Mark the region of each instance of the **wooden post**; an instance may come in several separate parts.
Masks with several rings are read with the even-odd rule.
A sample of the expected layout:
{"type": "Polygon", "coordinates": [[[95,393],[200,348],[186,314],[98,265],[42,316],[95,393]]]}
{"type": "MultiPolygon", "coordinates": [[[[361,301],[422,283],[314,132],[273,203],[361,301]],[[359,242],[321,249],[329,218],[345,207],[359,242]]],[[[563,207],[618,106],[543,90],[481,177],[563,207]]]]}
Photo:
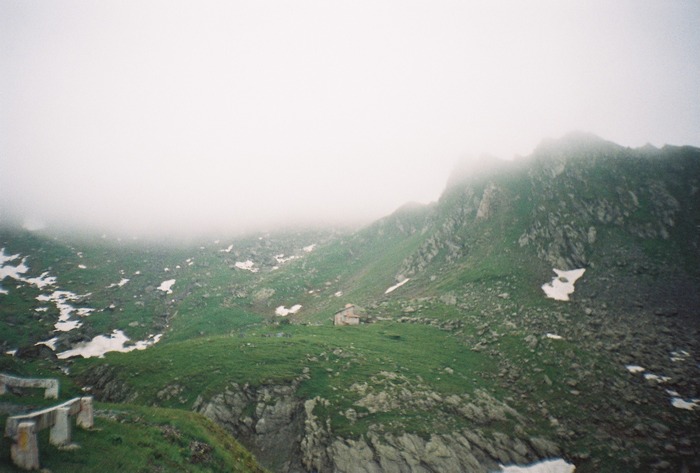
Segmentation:
{"type": "Polygon", "coordinates": [[[83,428],[87,429],[92,428],[94,424],[93,409],[93,398],[90,396],[80,398],[80,410],[77,415],[77,425],[83,428]]]}
{"type": "Polygon", "coordinates": [[[34,422],[21,422],[18,426],[17,433],[11,448],[11,458],[15,465],[22,469],[29,470],[39,469],[39,456],[37,439],[34,422]]]}

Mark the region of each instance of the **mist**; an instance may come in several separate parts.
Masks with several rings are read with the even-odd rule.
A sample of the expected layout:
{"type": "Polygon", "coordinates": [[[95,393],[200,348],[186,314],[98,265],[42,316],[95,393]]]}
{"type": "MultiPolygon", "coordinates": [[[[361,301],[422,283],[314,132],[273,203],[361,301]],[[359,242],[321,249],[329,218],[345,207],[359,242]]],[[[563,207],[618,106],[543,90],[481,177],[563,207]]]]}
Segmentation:
{"type": "Polygon", "coordinates": [[[680,144],[700,145],[700,32],[695,24],[700,12],[698,1],[368,2],[62,1],[0,0],[0,218],[0,222],[17,219],[37,228],[43,225],[153,237],[264,230],[289,225],[361,225],[388,214],[405,203],[437,201],[457,163],[487,154],[506,159],[529,154],[542,139],[582,129],[625,146],[680,144]]]}

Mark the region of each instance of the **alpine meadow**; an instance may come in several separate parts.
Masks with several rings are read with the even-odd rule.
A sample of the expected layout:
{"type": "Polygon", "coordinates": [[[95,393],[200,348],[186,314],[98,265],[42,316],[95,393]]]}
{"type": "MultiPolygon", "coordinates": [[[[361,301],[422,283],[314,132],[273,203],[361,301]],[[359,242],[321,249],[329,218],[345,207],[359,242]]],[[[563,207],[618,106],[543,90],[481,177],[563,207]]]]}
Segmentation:
{"type": "Polygon", "coordinates": [[[351,0],[0,0],[0,427],[0,473],[700,473],[700,0],[351,0]]]}
{"type": "MultiPolygon", "coordinates": [[[[576,133],[542,143],[531,155],[472,173],[456,168],[438,202],[430,205],[409,204],[359,230],[292,230],[176,245],[69,235],[7,227],[2,230],[2,372],[20,378],[58,378],[61,400],[88,394],[95,399],[95,428],[73,431],[78,450],[50,444],[44,431],[38,433],[40,465],[53,472],[185,471],[376,472],[508,471],[513,465],[556,468],[576,472],[695,471],[700,467],[700,375],[699,370],[700,244],[700,149],[691,147],[625,148],[588,134],[576,133]]],[[[55,404],[35,389],[8,386],[2,400],[2,419],[55,404]]],[[[0,455],[3,471],[19,471],[10,459],[11,438],[5,438],[0,455]]]]}

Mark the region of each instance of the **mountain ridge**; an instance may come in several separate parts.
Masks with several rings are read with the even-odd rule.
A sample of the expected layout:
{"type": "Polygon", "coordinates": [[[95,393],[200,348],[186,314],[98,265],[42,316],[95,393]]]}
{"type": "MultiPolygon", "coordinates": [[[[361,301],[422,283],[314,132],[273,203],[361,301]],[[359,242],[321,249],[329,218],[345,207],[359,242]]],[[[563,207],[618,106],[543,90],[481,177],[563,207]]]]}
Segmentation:
{"type": "MultiPolygon", "coordinates": [[[[199,411],[234,434],[270,469],[289,472],[326,471],[494,471],[502,464],[525,464],[553,456],[562,456],[580,471],[700,470],[698,421],[700,332],[700,204],[700,149],[691,147],[625,148],[588,134],[576,134],[539,146],[531,155],[465,175],[459,168],[438,201],[428,205],[409,204],[354,232],[313,231],[258,235],[174,248],[60,242],[29,234],[3,233],[0,246],[27,259],[28,276],[57,276],[56,287],[86,295],[81,306],[95,308],[77,330],[57,335],[58,351],[118,328],[137,341],[161,332],[161,341],[143,351],[107,354],[104,359],[37,361],[4,357],[3,364],[12,370],[67,369],[66,383],[91,390],[98,399],[199,411]],[[552,270],[585,269],[566,301],[548,299],[542,287],[557,277],[552,270]],[[357,306],[365,323],[357,327],[332,327],[333,314],[349,303],[357,306]],[[285,316],[275,315],[277,307],[301,307],[285,316]],[[170,294],[158,287],[171,279],[170,294]]],[[[51,306],[45,313],[35,297],[46,292],[25,283],[5,284],[2,324],[23,347],[44,340],[57,313],[51,306]]],[[[16,348],[3,339],[3,351],[16,348]]]]}

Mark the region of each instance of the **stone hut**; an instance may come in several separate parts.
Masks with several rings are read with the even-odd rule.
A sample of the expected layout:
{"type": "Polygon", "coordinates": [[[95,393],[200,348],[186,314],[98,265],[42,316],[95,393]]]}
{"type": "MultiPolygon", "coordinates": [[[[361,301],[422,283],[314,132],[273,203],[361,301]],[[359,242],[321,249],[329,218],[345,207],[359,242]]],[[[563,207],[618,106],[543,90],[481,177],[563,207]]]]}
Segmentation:
{"type": "Polygon", "coordinates": [[[359,325],[360,321],[360,316],[357,312],[357,307],[352,304],[346,304],[346,306],[334,315],[334,325],[338,326],[353,325],[359,325]]]}

